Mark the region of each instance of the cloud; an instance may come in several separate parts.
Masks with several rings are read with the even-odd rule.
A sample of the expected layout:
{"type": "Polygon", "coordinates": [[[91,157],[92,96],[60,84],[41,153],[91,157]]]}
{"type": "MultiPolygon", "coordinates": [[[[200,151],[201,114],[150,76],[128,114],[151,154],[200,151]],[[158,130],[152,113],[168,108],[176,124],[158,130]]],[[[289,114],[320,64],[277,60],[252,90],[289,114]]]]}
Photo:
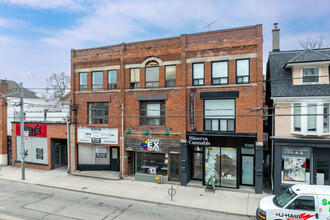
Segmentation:
{"type": "Polygon", "coordinates": [[[10,24],[9,20],[0,18],[0,27],[7,27],[11,26],[11,22],[10,24]]]}
{"type": "Polygon", "coordinates": [[[91,1],[85,0],[36,0],[0,0],[0,2],[16,5],[23,7],[40,10],[43,9],[54,9],[63,8],[71,10],[80,10],[84,8],[84,4],[85,4],[91,1]]]}

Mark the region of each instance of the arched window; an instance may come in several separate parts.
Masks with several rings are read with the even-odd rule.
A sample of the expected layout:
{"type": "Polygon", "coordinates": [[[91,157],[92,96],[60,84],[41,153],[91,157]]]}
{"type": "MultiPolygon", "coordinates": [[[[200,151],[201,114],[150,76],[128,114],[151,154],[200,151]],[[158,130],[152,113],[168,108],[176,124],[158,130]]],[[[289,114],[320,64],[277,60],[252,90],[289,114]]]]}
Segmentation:
{"type": "Polygon", "coordinates": [[[154,61],[149,61],[146,65],[146,87],[159,87],[159,66],[158,62],[154,61]]]}

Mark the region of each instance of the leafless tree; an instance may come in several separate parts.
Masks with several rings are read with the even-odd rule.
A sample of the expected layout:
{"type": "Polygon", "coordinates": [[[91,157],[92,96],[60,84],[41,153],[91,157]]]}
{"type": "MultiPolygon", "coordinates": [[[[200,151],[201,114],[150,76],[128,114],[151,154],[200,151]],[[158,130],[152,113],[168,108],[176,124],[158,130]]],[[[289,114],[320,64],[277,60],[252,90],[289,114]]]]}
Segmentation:
{"type": "Polygon", "coordinates": [[[66,94],[70,89],[70,76],[67,75],[63,72],[59,73],[54,73],[47,79],[46,80],[46,86],[47,84],[46,93],[48,94],[50,98],[57,98],[62,96],[66,94]]]}
{"type": "Polygon", "coordinates": [[[324,41],[324,36],[322,35],[321,34],[318,40],[309,39],[309,38],[305,41],[299,41],[300,46],[305,49],[318,49],[325,48],[329,47],[329,44],[324,41]]]}

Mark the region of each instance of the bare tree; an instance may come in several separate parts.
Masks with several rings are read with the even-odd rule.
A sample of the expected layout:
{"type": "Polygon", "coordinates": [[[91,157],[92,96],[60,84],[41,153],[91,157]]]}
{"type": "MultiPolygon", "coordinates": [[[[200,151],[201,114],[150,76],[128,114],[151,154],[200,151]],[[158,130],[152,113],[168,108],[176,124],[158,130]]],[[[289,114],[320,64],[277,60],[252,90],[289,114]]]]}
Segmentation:
{"type": "Polygon", "coordinates": [[[318,40],[309,39],[308,37],[307,41],[299,41],[300,46],[305,49],[318,49],[325,48],[329,47],[329,44],[324,42],[324,36],[322,35],[321,34],[318,40]]]}
{"type": "Polygon", "coordinates": [[[70,89],[70,77],[63,72],[59,73],[54,73],[47,79],[46,80],[47,87],[46,89],[46,93],[52,98],[57,98],[62,96],[66,94],[70,89]]]}

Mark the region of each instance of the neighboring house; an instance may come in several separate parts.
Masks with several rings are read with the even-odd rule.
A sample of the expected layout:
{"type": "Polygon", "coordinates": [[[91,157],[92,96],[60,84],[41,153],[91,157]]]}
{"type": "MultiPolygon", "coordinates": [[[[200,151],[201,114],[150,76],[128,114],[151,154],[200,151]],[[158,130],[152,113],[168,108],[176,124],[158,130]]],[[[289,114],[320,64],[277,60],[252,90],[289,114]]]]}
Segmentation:
{"type": "Polygon", "coordinates": [[[197,184],[204,185],[213,181],[215,186],[238,188],[242,185],[252,186],[258,194],[262,192],[263,134],[263,125],[262,112],[257,110],[262,109],[264,100],[263,89],[262,58],[262,25],[251,26],[192,34],[187,34],[176,37],[87,49],[71,50],[72,84],[73,123],[76,123],[77,135],[77,143],[71,149],[72,155],[78,155],[73,162],[78,170],[106,170],[121,171],[123,175],[135,173],[135,180],[156,182],[156,177],[161,174],[164,183],[171,181],[186,185],[192,180],[196,180],[197,184]]]}
{"type": "MultiPolygon", "coordinates": [[[[61,157],[62,161],[61,165],[65,165],[67,160],[66,157],[66,138],[67,140],[66,132],[67,128],[66,124],[70,116],[70,100],[62,101],[59,99],[47,100],[49,99],[41,99],[32,92],[24,88],[24,114],[23,112],[25,126],[25,130],[29,130],[29,137],[26,142],[25,149],[29,155],[26,158],[26,167],[30,167],[42,169],[49,169],[57,167],[55,161],[61,157]],[[61,147],[55,147],[55,145],[61,145],[61,147]],[[53,147],[54,149],[52,154],[51,152],[53,147]]],[[[2,148],[6,148],[6,159],[3,160],[2,164],[5,165],[7,164],[16,166],[20,166],[20,133],[19,129],[20,123],[20,109],[19,86],[16,82],[9,80],[2,80],[0,84],[1,88],[5,88],[0,92],[7,98],[3,99],[6,103],[6,108],[3,113],[5,120],[1,120],[1,124],[3,135],[3,139],[6,139],[2,148]]]]}
{"type": "Polygon", "coordinates": [[[268,118],[273,130],[271,135],[273,154],[273,181],[274,193],[278,194],[292,184],[308,184],[329,185],[330,165],[330,129],[329,116],[330,90],[329,77],[330,55],[330,48],[324,49],[303,50],[291,51],[279,51],[279,30],[276,26],[273,32],[273,51],[269,53],[266,76],[267,78],[267,90],[266,97],[270,111],[268,112],[276,116],[268,118]]]}

